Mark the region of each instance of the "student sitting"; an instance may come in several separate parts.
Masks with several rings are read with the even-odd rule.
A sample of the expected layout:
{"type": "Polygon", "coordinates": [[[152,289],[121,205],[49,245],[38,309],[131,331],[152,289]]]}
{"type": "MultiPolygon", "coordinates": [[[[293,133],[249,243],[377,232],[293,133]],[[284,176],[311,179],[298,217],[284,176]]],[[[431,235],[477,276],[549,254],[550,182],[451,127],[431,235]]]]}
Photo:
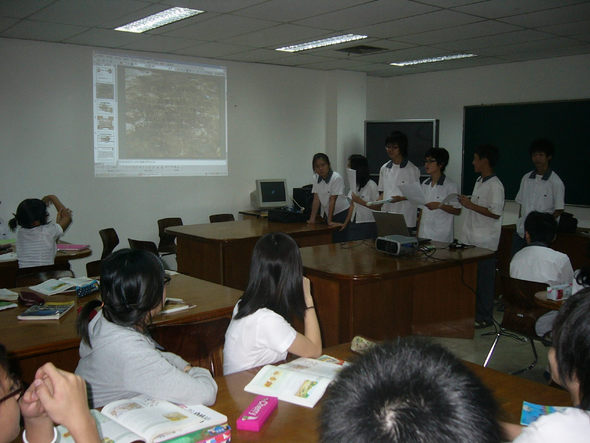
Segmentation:
{"type": "Polygon", "coordinates": [[[566,442],[570,443],[587,442],[590,434],[590,288],[586,288],[569,298],[561,308],[553,326],[553,346],[549,351],[548,356],[553,380],[561,385],[570,393],[574,407],[568,408],[563,412],[557,412],[540,417],[526,428],[510,424],[503,424],[505,435],[510,438],[515,438],[514,442],[522,443],[535,442],[566,442]]]}
{"type": "Polygon", "coordinates": [[[283,233],[268,233],[258,240],[253,251],[248,285],[243,295],[235,306],[232,319],[225,336],[224,355],[224,375],[267,364],[271,364],[286,358],[288,352],[304,357],[317,357],[321,355],[322,345],[320,331],[310,287],[310,281],[302,275],[302,265],[299,247],[291,237],[283,233]],[[304,334],[297,332],[290,323],[294,319],[302,320],[304,324],[304,334]]]}
{"type": "Polygon", "coordinates": [[[320,441],[327,442],[500,442],[500,430],[496,418],[497,406],[491,392],[457,358],[440,345],[414,338],[404,338],[397,341],[374,346],[349,366],[344,368],[328,389],[324,397],[320,417],[320,441]]]}
{"type": "Polygon", "coordinates": [[[75,372],[85,378],[90,387],[91,402],[94,407],[100,407],[112,401],[132,397],[139,394],[146,394],[159,399],[188,404],[214,404],[218,387],[207,369],[194,367],[177,355],[159,350],[156,344],[146,332],[153,316],[160,312],[165,302],[166,293],[164,285],[166,277],[160,259],[151,253],[141,250],[122,249],[112,254],[103,261],[100,281],[102,308],[90,321],[91,312],[100,305],[100,301],[93,301],[86,304],[79,315],[77,328],[82,340],[80,344],[80,360],[75,372]]]}
{"type": "Polygon", "coordinates": [[[89,411],[87,403],[86,385],[82,378],[68,372],[58,369],[51,363],[47,363],[38,369],[35,375],[35,379],[23,395],[24,388],[21,382],[10,374],[8,359],[5,347],[0,344],[0,443],[6,443],[14,441],[19,434],[21,413],[24,419],[25,429],[22,436],[23,442],[40,443],[56,442],[57,437],[54,422],[64,425],[69,431],[76,442],[99,442],[99,438],[95,423],[89,411]]]}
{"type": "Polygon", "coordinates": [[[71,210],[65,207],[55,195],[47,195],[42,200],[36,199],[26,199],[19,204],[14,218],[9,221],[10,228],[14,231],[19,226],[17,233],[16,246],[19,267],[23,268],[49,265],[53,265],[57,249],[56,242],[63,234],[72,221],[71,210]],[[53,204],[57,211],[56,222],[47,222],[48,215],[47,208],[48,204],[53,204]]]}
{"type": "MultiPolygon", "coordinates": [[[[510,262],[510,277],[520,279],[554,285],[572,283],[574,274],[569,258],[566,254],[551,249],[549,245],[555,238],[557,230],[557,222],[551,214],[533,211],[528,214],[524,224],[527,246],[516,253],[510,262]]],[[[551,311],[538,318],[535,327],[536,335],[543,337],[551,331],[553,321],[557,315],[557,311],[551,311]]]]}

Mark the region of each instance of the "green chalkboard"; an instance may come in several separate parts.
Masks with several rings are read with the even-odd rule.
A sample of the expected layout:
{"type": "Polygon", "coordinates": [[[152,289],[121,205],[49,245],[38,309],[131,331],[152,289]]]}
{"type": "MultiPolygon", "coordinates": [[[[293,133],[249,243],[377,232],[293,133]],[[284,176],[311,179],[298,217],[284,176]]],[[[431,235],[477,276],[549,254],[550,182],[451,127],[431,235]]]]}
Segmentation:
{"type": "Polygon", "coordinates": [[[529,153],[529,148],[532,141],[538,138],[548,138],[555,144],[555,152],[551,164],[552,169],[558,174],[565,184],[565,204],[590,205],[590,99],[583,100],[513,104],[470,106],[464,107],[464,127],[462,192],[470,196],[476,177],[472,165],[474,147],[483,144],[492,144],[500,149],[500,159],[496,168],[496,173],[504,185],[506,200],[514,200],[519,188],[522,176],[533,169],[529,153]]]}

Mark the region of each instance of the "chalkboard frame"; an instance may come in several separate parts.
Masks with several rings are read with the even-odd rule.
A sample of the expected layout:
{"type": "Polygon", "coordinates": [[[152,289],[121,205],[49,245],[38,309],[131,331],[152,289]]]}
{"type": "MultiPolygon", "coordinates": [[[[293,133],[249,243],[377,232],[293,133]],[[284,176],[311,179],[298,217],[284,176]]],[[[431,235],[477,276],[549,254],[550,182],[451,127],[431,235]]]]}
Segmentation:
{"type": "Polygon", "coordinates": [[[538,138],[548,138],[555,144],[555,154],[551,162],[551,166],[564,182],[566,190],[565,195],[566,205],[590,206],[589,180],[590,168],[590,137],[588,133],[590,126],[590,99],[548,101],[475,105],[464,107],[463,132],[463,148],[462,193],[470,195],[477,176],[473,170],[472,163],[474,147],[486,143],[497,146],[500,151],[500,159],[496,168],[496,173],[504,185],[506,200],[514,200],[523,175],[533,169],[529,153],[529,148],[532,141],[538,138]]]}

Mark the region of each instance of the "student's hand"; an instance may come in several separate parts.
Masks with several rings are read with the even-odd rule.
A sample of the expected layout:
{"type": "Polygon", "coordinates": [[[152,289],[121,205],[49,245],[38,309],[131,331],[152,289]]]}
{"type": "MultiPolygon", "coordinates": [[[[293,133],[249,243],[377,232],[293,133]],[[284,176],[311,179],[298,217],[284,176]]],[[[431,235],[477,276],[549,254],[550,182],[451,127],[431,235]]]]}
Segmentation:
{"type": "Polygon", "coordinates": [[[47,195],[41,198],[43,199],[41,199],[48,207],[49,205],[49,204],[53,203],[56,198],[56,196],[54,195],[47,195]]]}
{"type": "MultiPolygon", "coordinates": [[[[36,392],[36,388],[33,383],[27,390],[19,401],[19,405],[24,422],[26,432],[27,440],[31,442],[52,441],[54,434],[54,425],[52,420],[46,412],[36,392]]],[[[47,389],[52,389],[49,385],[47,389]]]]}
{"type": "Polygon", "coordinates": [[[433,210],[440,209],[441,205],[442,206],[441,202],[428,202],[430,203],[426,203],[425,205],[428,209],[433,210]]]}
{"type": "Polygon", "coordinates": [[[353,192],[351,195],[351,198],[353,202],[363,205],[365,204],[365,201],[357,194],[353,192]]]}
{"type": "Polygon", "coordinates": [[[307,223],[310,224],[316,224],[317,222],[315,217],[313,218],[311,218],[307,220],[307,223]]]}
{"type": "Polygon", "coordinates": [[[471,209],[473,206],[471,201],[470,198],[464,195],[460,195],[458,198],[459,201],[461,205],[469,209],[471,209]]]}
{"type": "Polygon", "coordinates": [[[311,293],[311,285],[310,281],[307,277],[303,276],[303,286],[304,298],[306,306],[307,307],[312,306],[314,305],[313,300],[311,293]]]}
{"type": "Polygon", "coordinates": [[[36,388],[34,384],[31,384],[25,392],[19,401],[19,405],[23,418],[28,419],[48,418],[47,414],[41,402],[36,393],[36,388]]]}
{"type": "Polygon", "coordinates": [[[406,198],[402,196],[392,196],[390,200],[391,203],[395,203],[406,200],[406,198]]]}
{"type": "Polygon", "coordinates": [[[344,226],[343,223],[341,223],[330,221],[332,222],[328,222],[328,226],[333,227],[342,227],[344,226]]]}

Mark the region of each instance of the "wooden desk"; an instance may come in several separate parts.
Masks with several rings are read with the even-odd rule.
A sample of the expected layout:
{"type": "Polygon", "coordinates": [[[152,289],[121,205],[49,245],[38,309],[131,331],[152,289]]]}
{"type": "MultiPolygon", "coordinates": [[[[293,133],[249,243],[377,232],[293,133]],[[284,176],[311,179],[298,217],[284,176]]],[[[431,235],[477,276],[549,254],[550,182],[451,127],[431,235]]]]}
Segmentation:
{"type": "MultiPolygon", "coordinates": [[[[232,442],[249,441],[296,442],[313,442],[318,441],[319,414],[323,399],[312,409],[280,401],[278,407],[269,418],[259,433],[237,430],[235,426],[237,418],[256,396],[242,390],[258,371],[254,369],[246,371],[216,378],[219,388],[214,409],[226,415],[232,428],[232,442]]],[[[501,408],[500,419],[514,423],[519,423],[523,399],[539,404],[572,406],[567,392],[470,363],[466,363],[469,368],[473,370],[492,391],[501,408]]],[[[349,343],[323,349],[326,354],[349,360],[355,358],[349,349],[349,343]]]]}
{"type": "MultiPolygon", "coordinates": [[[[4,261],[0,261],[0,288],[13,288],[16,284],[16,278],[18,270],[18,261],[16,260],[4,261]]],[[[61,264],[69,262],[71,260],[83,258],[91,255],[91,251],[88,247],[84,249],[75,251],[57,251],[55,259],[55,264],[61,264]]]]}
{"type": "Polygon", "coordinates": [[[356,335],[372,337],[378,340],[414,334],[434,336],[472,338],[474,333],[475,295],[477,276],[477,261],[490,256],[492,251],[480,248],[451,251],[447,249],[438,249],[432,258],[417,256],[395,257],[376,251],[372,242],[351,242],[301,248],[305,275],[312,281],[314,300],[320,323],[324,345],[328,346],[349,341],[356,335]]]}
{"type": "Polygon", "coordinates": [[[266,219],[250,218],[246,220],[208,224],[189,225],[167,228],[166,231],[177,236],[177,260],[179,272],[199,278],[242,290],[246,288],[248,279],[251,256],[256,241],[263,235],[270,232],[283,232],[292,236],[300,247],[331,243],[333,229],[323,224],[309,225],[305,223],[282,223],[270,222],[266,219]]]}
{"type": "MultiPolygon", "coordinates": [[[[37,368],[47,361],[52,361],[56,366],[69,371],[75,371],[79,358],[78,349],[80,341],[75,329],[76,313],[71,311],[58,321],[20,321],[15,317],[26,308],[18,306],[18,308],[0,311],[0,341],[6,346],[9,358],[19,365],[22,372],[23,380],[31,381],[37,368]]],[[[184,299],[187,303],[197,305],[194,308],[176,313],[156,316],[153,322],[159,324],[174,323],[197,322],[226,317],[230,318],[235,304],[241,295],[240,291],[183,275],[175,275],[167,286],[167,295],[184,299]]],[[[78,305],[72,311],[89,301],[91,297],[78,299],[73,295],[61,295],[51,296],[51,301],[71,300],[76,299],[78,305]]]]}

